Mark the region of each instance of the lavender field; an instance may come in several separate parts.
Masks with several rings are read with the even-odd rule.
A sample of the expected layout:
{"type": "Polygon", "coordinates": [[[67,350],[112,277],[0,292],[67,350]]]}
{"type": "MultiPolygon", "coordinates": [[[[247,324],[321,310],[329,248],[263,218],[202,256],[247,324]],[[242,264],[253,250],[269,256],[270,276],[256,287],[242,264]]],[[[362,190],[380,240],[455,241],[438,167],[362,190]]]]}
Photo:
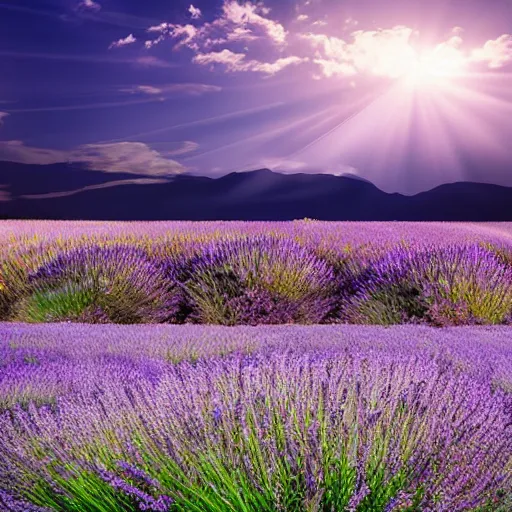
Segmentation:
{"type": "Polygon", "coordinates": [[[511,224],[326,223],[305,221],[288,223],[119,223],[3,222],[0,227],[0,511],[125,511],[338,512],[444,511],[505,512],[512,510],[512,230],[511,224]]]}

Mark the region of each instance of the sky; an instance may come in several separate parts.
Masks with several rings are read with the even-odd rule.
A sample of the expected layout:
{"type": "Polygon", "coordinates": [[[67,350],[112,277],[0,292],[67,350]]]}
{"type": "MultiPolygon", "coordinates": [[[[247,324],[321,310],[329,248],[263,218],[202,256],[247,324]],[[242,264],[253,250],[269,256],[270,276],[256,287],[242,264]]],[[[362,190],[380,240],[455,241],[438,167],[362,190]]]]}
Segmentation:
{"type": "Polygon", "coordinates": [[[512,185],[512,0],[265,0],[259,3],[233,0],[53,0],[0,0],[0,160],[39,164],[70,162],[106,172],[123,171],[156,179],[182,173],[217,177],[231,172],[266,168],[285,173],[324,173],[361,176],[387,192],[416,193],[450,182],[469,181],[512,185]]]}

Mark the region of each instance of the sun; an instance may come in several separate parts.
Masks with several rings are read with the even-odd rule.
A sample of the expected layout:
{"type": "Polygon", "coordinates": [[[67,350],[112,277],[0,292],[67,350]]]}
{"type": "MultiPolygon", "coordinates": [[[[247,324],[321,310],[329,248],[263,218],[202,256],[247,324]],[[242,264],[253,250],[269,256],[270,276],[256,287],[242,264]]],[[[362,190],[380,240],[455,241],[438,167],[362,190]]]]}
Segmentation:
{"type": "Polygon", "coordinates": [[[465,67],[465,60],[461,54],[456,48],[450,47],[439,47],[432,51],[418,55],[411,63],[411,65],[404,75],[407,84],[415,88],[426,88],[447,85],[458,77],[463,74],[465,67]]]}

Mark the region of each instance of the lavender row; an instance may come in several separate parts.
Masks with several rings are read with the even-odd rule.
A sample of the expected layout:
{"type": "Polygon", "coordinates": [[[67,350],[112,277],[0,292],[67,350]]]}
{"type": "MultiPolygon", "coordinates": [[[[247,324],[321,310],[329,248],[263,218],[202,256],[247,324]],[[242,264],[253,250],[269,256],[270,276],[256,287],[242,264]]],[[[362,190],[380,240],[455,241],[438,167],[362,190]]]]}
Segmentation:
{"type": "Polygon", "coordinates": [[[512,223],[461,223],[439,222],[325,222],[306,220],[287,222],[189,222],[183,221],[137,222],[55,221],[3,221],[0,225],[0,241],[13,244],[22,240],[51,241],[66,239],[77,239],[88,237],[153,239],[164,238],[170,239],[182,237],[195,238],[208,238],[236,237],[243,235],[281,234],[313,241],[324,238],[330,246],[344,246],[348,244],[355,246],[374,243],[422,242],[427,239],[436,244],[443,243],[465,243],[485,240],[489,242],[504,241],[512,244],[512,223]]]}
{"type": "MultiPolygon", "coordinates": [[[[382,355],[403,359],[417,354],[429,358],[441,358],[448,363],[462,369],[472,377],[487,379],[495,385],[512,390],[512,330],[508,327],[455,327],[439,329],[425,326],[402,325],[389,327],[348,325],[344,326],[239,326],[235,328],[216,326],[190,325],[98,325],[61,323],[45,324],[0,323],[0,378],[3,383],[14,382],[14,375],[7,370],[14,367],[17,378],[17,390],[23,393],[25,381],[28,385],[36,378],[41,382],[53,374],[52,368],[70,368],[110,358],[137,361],[152,361],[155,365],[204,360],[214,357],[223,357],[236,353],[306,351],[311,349],[337,351],[341,353],[357,352],[361,354],[382,355]],[[17,366],[24,368],[21,372],[16,371],[17,366]]],[[[4,393],[1,398],[5,401],[9,393],[4,393]]]]}
{"type": "Polygon", "coordinates": [[[512,324],[512,247],[487,243],[456,244],[410,243],[333,247],[326,247],[327,237],[320,233],[317,242],[305,241],[283,234],[224,236],[217,239],[201,239],[196,232],[196,238],[170,241],[155,240],[77,239],[68,239],[19,247],[0,261],[0,318],[4,320],[35,322],[67,321],[97,323],[198,323],[232,325],[246,324],[335,323],[375,324],[424,323],[440,326],[478,324],[512,324]]]}
{"type": "Polygon", "coordinates": [[[512,333],[506,328],[469,328],[435,329],[406,326],[391,328],[348,326],[287,327],[115,326],[1,324],[0,328],[2,376],[0,387],[4,412],[0,414],[0,503],[6,510],[185,511],[402,511],[506,511],[512,483],[512,362],[512,333]]]}

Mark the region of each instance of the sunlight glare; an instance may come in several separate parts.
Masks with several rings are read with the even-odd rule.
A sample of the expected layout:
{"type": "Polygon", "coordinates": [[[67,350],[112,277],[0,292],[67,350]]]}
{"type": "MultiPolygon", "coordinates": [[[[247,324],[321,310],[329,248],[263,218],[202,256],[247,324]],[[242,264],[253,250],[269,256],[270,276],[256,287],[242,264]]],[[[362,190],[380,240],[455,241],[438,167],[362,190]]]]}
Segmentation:
{"type": "Polygon", "coordinates": [[[407,85],[417,88],[423,88],[433,86],[441,86],[459,76],[463,73],[465,66],[465,60],[457,48],[445,45],[437,47],[434,51],[428,53],[417,57],[405,75],[407,85]]]}

